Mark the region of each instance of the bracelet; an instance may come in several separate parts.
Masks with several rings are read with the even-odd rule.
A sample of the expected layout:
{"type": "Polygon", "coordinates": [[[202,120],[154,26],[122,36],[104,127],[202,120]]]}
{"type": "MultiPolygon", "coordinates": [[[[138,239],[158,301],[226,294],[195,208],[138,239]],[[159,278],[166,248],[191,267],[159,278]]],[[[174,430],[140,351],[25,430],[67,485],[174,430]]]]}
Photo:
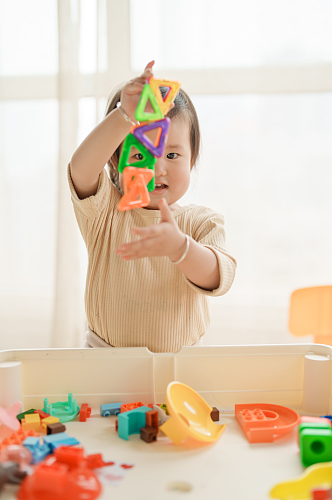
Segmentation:
{"type": "Polygon", "coordinates": [[[116,106],[118,110],[119,110],[123,117],[127,122],[129,122],[134,126],[140,125],[140,122],[137,121],[137,122],[132,121],[130,117],[126,114],[121,105],[121,102],[118,102],[116,106]]]}
{"type": "Polygon", "coordinates": [[[179,260],[175,262],[171,262],[176,265],[181,263],[185,258],[187,255],[189,248],[190,243],[190,239],[188,235],[185,235],[186,239],[186,248],[183,254],[179,260]]]}

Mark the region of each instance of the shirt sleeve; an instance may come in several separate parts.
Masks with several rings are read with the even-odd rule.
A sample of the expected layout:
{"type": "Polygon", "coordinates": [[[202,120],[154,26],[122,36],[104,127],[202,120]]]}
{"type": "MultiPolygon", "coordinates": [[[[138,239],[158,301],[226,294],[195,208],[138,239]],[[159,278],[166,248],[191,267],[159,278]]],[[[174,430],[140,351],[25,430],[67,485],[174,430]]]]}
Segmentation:
{"type": "Polygon", "coordinates": [[[205,295],[212,296],[220,296],[226,293],[230,288],[234,280],[237,263],[234,257],[229,254],[226,245],[226,238],[224,226],[224,220],[223,216],[215,212],[211,211],[206,219],[195,226],[192,236],[194,240],[213,251],[218,261],[220,280],[218,288],[211,291],[200,288],[189,280],[183,275],[185,280],[190,287],[205,295]]]}
{"type": "Polygon", "coordinates": [[[105,169],[101,172],[96,193],[93,195],[83,199],[79,198],[76,191],[71,177],[70,164],[68,166],[68,179],[70,192],[76,218],[84,241],[88,244],[88,236],[95,226],[98,226],[98,221],[103,218],[105,218],[111,212],[113,212],[121,197],[121,195],[117,189],[109,179],[105,169]]]}

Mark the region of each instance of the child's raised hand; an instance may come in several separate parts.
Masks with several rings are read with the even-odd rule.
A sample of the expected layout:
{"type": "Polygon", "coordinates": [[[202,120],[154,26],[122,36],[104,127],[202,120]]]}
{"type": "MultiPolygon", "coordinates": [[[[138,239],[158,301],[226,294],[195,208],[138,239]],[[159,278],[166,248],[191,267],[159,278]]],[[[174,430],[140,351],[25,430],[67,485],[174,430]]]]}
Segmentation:
{"type": "MultiPolygon", "coordinates": [[[[121,101],[121,105],[126,114],[135,122],[135,113],[139,99],[141,95],[144,86],[147,82],[147,79],[151,76],[153,76],[152,68],[155,62],[156,61],[150,61],[145,68],[142,75],[128,82],[122,90],[120,99],[121,101]]],[[[152,112],[152,106],[150,107],[152,112]]]]}
{"type": "Polygon", "coordinates": [[[122,260],[133,260],[146,257],[159,256],[165,256],[169,257],[171,261],[175,262],[180,259],[184,252],[186,247],[186,238],[179,228],[176,222],[173,218],[168,205],[165,199],[161,199],[158,204],[159,209],[161,212],[161,223],[145,227],[137,227],[132,229],[132,233],[141,237],[141,239],[137,241],[120,245],[116,253],[121,256],[122,260]]]}

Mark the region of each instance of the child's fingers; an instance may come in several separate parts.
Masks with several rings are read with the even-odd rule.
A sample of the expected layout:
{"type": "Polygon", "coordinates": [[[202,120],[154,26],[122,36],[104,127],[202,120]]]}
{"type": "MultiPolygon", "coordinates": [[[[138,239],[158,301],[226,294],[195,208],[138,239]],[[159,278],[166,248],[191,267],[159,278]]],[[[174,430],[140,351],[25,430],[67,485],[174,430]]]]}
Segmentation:
{"type": "Polygon", "coordinates": [[[120,246],[116,252],[116,254],[122,256],[122,258],[137,255],[141,255],[151,251],[155,245],[157,238],[142,239],[138,241],[126,244],[120,246]]]}

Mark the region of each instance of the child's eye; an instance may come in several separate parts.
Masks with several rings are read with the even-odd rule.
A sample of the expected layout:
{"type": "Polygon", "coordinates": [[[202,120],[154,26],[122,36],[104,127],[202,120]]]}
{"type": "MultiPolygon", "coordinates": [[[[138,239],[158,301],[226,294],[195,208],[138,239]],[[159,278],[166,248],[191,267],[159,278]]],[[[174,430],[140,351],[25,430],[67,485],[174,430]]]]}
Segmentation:
{"type": "Polygon", "coordinates": [[[167,158],[170,159],[174,159],[178,157],[179,155],[176,153],[169,153],[168,155],[167,153],[167,158]]]}
{"type": "Polygon", "coordinates": [[[135,159],[136,158],[137,160],[141,160],[143,159],[143,155],[140,153],[135,154],[133,155],[135,159]]]}

